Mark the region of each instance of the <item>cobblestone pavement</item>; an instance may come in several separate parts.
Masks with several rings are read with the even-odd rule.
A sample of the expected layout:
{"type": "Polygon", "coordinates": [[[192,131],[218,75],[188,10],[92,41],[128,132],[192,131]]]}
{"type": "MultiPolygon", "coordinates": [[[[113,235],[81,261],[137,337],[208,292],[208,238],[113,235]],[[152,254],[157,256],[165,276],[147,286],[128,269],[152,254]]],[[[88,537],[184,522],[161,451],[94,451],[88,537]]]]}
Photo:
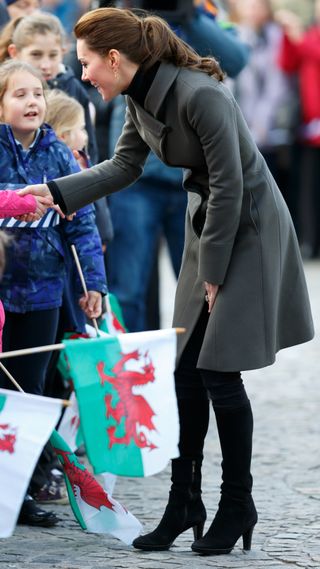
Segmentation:
{"type": "MultiPolygon", "coordinates": [[[[247,388],[253,407],[255,419],[254,450],[252,470],[254,478],[254,496],[259,514],[259,521],[253,535],[253,547],[251,552],[243,554],[240,541],[231,554],[214,557],[201,557],[191,552],[192,530],[180,536],[168,552],[154,553],[140,552],[124,545],[112,537],[84,533],[76,524],[68,506],[54,506],[62,520],[59,526],[49,529],[17,527],[13,537],[1,541],[0,556],[0,569],[18,568],[49,569],[53,568],[74,569],[179,569],[187,566],[191,569],[219,568],[246,569],[320,568],[320,412],[320,393],[319,366],[320,344],[319,334],[320,320],[320,262],[310,262],[305,265],[318,335],[313,342],[281,352],[275,365],[265,369],[245,374],[247,388]]],[[[143,479],[118,479],[114,495],[143,522],[147,531],[152,529],[163,512],[169,487],[169,469],[159,475],[143,479]]],[[[208,521],[212,519],[219,498],[220,457],[215,425],[212,419],[206,443],[206,458],[204,468],[204,500],[208,510],[208,521]]]]}

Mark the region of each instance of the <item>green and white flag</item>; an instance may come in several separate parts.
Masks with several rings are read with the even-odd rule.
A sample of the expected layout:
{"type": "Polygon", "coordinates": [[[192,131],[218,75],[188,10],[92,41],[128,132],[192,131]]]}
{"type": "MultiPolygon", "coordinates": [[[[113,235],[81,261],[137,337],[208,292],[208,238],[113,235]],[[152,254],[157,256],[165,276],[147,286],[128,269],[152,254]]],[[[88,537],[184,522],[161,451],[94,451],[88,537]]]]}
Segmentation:
{"type": "Polygon", "coordinates": [[[70,448],[55,429],[49,439],[62,465],[66,483],[70,504],[76,519],[82,528],[90,532],[101,533],[108,533],[121,540],[127,544],[131,544],[134,538],[138,536],[141,531],[142,526],[138,519],[134,516],[123,506],[118,502],[107,492],[103,488],[85,466],[77,458],[70,448]]]}
{"type": "Polygon", "coordinates": [[[107,310],[102,315],[99,325],[99,329],[112,335],[116,335],[128,332],[126,331],[124,320],[120,305],[117,299],[113,294],[109,293],[105,298],[105,301],[107,310]]]}
{"type": "Polygon", "coordinates": [[[73,453],[83,444],[83,437],[81,428],[80,423],[80,418],[77,400],[74,390],[73,392],[72,390],[69,400],[70,405],[65,409],[63,416],[61,420],[58,428],[58,432],[63,439],[70,448],[73,453]]]}
{"type": "Polygon", "coordinates": [[[176,353],[176,330],[171,329],[156,331],[124,334],[102,338],[80,340],[66,340],[64,353],[76,392],[80,413],[81,425],[88,457],[96,474],[107,472],[125,476],[145,476],[154,474],[164,469],[170,459],[178,456],[179,423],[174,381],[174,369],[176,353]]]}
{"type": "Polygon", "coordinates": [[[62,404],[61,400],[27,394],[19,393],[10,390],[0,389],[0,538],[10,537],[14,530],[19,512],[35,466],[41,452],[57,423],[61,413],[62,404]]]}

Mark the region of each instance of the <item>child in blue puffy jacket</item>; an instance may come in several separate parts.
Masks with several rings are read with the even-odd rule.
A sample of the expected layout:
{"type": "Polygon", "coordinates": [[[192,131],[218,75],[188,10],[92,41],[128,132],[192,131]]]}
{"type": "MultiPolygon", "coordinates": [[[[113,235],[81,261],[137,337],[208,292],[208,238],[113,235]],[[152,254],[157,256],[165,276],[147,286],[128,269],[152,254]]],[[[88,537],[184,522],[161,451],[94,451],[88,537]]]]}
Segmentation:
{"type": "MultiPolygon", "coordinates": [[[[89,294],[84,296],[80,280],[77,284],[79,302],[88,318],[97,317],[101,314],[102,295],[107,292],[106,280],[101,242],[95,222],[94,208],[90,205],[79,210],[71,221],[61,218],[54,209],[49,209],[40,220],[27,223],[15,218],[0,219],[0,229],[12,235],[6,257],[6,265],[0,285],[0,297],[5,307],[6,319],[3,334],[3,351],[50,344],[55,341],[65,278],[65,266],[64,257],[66,247],[75,243],[89,294]]],[[[0,65],[0,190],[21,188],[31,183],[43,182],[79,171],[79,167],[69,148],[57,138],[54,132],[44,121],[46,106],[43,81],[40,72],[28,64],[12,60],[0,65]]],[[[6,366],[27,393],[42,394],[50,352],[21,357],[10,358],[6,366]]],[[[0,387],[11,388],[6,376],[0,375],[0,387]]],[[[46,520],[50,526],[56,523],[57,519],[52,513],[46,520]]],[[[33,506],[25,503],[29,514],[33,506]]]]}

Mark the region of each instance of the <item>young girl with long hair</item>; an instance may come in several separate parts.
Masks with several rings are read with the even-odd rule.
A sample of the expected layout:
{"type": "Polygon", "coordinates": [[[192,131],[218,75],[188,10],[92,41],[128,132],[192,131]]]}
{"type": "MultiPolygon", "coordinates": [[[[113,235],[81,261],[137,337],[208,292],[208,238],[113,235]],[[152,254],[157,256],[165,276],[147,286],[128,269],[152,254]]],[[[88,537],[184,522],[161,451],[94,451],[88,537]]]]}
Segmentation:
{"type": "MultiPolygon", "coordinates": [[[[56,211],[51,209],[38,221],[23,222],[13,217],[0,220],[0,228],[8,233],[12,238],[8,247],[6,265],[0,285],[0,295],[6,311],[6,321],[3,333],[3,351],[50,344],[55,341],[65,279],[64,251],[67,245],[75,244],[77,249],[88,289],[88,296],[84,295],[80,280],[77,281],[77,295],[82,308],[88,317],[98,317],[101,311],[101,298],[107,289],[101,242],[96,226],[93,206],[82,208],[72,220],[61,219],[56,211]]],[[[28,64],[17,61],[8,61],[0,66],[0,193],[5,189],[19,189],[28,183],[48,181],[57,176],[64,176],[79,171],[79,167],[69,148],[57,138],[53,130],[44,123],[46,108],[44,84],[40,72],[28,64]]],[[[19,381],[26,393],[43,394],[46,370],[50,356],[51,352],[10,359],[7,366],[12,375],[19,381]]],[[[37,512],[31,500],[26,500],[19,519],[20,523],[31,523],[35,525],[51,525],[52,517],[37,512]]],[[[5,376],[0,375],[0,387],[12,388],[5,376]]]]}

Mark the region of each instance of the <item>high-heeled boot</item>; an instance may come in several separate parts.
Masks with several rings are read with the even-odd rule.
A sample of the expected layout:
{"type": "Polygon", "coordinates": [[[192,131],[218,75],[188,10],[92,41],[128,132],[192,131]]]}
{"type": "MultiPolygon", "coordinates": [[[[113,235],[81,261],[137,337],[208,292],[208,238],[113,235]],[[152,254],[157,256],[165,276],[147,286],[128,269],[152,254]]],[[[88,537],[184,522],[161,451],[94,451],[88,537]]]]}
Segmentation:
{"type": "Polygon", "coordinates": [[[221,497],[218,510],[212,523],[204,537],[195,541],[192,545],[192,551],[206,555],[214,555],[230,553],[239,538],[243,537],[243,550],[250,550],[253,530],[258,518],[255,506],[251,495],[252,485],[252,477],[250,471],[252,448],[253,421],[250,401],[243,406],[235,408],[214,408],[222,453],[222,474],[221,497]]]}
{"type": "Polygon", "coordinates": [[[162,518],[155,530],[145,535],[140,536],[134,540],[132,544],[135,548],[150,551],[159,551],[169,549],[178,535],[191,528],[193,528],[195,540],[202,536],[204,524],[206,519],[206,511],[201,498],[201,490],[199,484],[201,484],[201,464],[202,460],[195,460],[179,458],[172,460],[172,484],[169,496],[169,500],[162,518]]]}

